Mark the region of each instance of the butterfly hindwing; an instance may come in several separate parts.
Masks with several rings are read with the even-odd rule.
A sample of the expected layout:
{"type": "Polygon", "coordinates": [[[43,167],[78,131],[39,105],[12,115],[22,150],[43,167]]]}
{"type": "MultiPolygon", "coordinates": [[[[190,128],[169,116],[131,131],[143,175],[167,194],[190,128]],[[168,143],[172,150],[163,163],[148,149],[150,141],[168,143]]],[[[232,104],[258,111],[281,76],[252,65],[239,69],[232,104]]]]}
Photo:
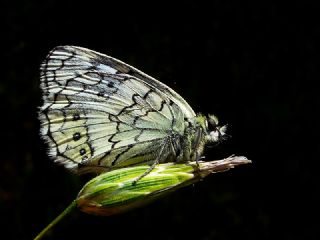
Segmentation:
{"type": "Polygon", "coordinates": [[[171,153],[168,144],[168,138],[173,134],[184,134],[184,117],[191,117],[195,115],[192,109],[180,96],[167,86],[126,64],[105,55],[83,48],[68,46],[61,46],[52,50],[41,67],[41,83],[44,103],[40,110],[41,132],[49,144],[50,154],[57,162],[62,163],[67,167],[76,171],[89,171],[101,167],[106,169],[154,161],[161,146],[167,147],[167,153],[162,156],[163,160],[171,153]]]}

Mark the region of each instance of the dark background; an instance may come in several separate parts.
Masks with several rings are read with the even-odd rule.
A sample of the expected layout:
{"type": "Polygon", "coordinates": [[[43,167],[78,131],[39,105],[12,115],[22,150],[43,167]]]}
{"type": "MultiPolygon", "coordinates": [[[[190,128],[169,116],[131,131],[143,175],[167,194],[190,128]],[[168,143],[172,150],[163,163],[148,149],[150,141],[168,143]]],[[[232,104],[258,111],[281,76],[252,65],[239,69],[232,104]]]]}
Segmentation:
{"type": "Polygon", "coordinates": [[[1,119],[0,194],[0,239],[31,239],[72,201],[85,182],[85,178],[72,175],[48,159],[45,145],[39,136],[39,122],[37,118],[37,109],[41,104],[39,84],[39,65],[49,51],[55,46],[69,44],[83,46],[118,58],[161,80],[181,94],[197,112],[217,114],[222,122],[229,124],[229,133],[233,137],[217,147],[206,152],[207,159],[216,159],[234,154],[247,156],[254,163],[220,174],[212,175],[201,182],[178,191],[150,205],[121,215],[110,217],[96,217],[77,212],[57,225],[47,239],[141,239],[319,239],[319,199],[316,195],[319,185],[315,164],[319,161],[319,89],[316,85],[319,80],[319,45],[320,25],[317,18],[320,9],[302,1],[292,1],[286,4],[266,2],[222,1],[185,1],[178,6],[160,1],[145,4],[107,1],[102,4],[87,0],[86,4],[54,1],[1,1],[1,46],[0,109],[1,119]]]}

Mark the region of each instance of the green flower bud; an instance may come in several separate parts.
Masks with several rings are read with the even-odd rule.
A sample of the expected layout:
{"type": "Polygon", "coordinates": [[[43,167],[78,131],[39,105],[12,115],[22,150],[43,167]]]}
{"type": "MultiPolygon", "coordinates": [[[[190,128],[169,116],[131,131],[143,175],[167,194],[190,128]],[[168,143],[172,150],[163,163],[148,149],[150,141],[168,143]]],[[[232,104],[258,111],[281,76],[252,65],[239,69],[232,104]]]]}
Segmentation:
{"type": "Polygon", "coordinates": [[[218,172],[228,170],[234,166],[252,162],[244,157],[230,157],[224,160],[205,162],[191,162],[183,164],[177,164],[171,163],[159,164],[147,175],[133,184],[135,180],[147,171],[151,167],[148,165],[143,165],[119,169],[101,174],[90,181],[85,185],[79,193],[76,202],[79,209],[87,213],[98,215],[111,215],[120,213],[145,204],[165,194],[173,191],[179,188],[196,182],[213,172],[218,172]]]}

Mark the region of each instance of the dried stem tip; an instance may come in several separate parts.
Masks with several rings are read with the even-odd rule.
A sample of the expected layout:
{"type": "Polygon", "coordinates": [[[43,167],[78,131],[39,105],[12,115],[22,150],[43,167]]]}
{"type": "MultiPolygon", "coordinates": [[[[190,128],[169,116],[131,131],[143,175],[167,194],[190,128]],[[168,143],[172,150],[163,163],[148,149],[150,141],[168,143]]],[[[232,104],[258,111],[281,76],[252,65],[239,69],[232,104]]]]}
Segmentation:
{"type": "Polygon", "coordinates": [[[76,200],[78,208],[87,213],[98,215],[111,215],[120,213],[145,204],[165,194],[187,185],[191,184],[212,173],[225,171],[238,165],[250,163],[252,162],[244,157],[232,156],[223,160],[204,162],[200,161],[198,166],[196,162],[181,164],[167,163],[158,165],[146,176],[141,179],[133,186],[133,181],[149,169],[149,165],[144,165],[120,169],[104,173],[96,177],[87,183],[79,193],[76,200]]]}

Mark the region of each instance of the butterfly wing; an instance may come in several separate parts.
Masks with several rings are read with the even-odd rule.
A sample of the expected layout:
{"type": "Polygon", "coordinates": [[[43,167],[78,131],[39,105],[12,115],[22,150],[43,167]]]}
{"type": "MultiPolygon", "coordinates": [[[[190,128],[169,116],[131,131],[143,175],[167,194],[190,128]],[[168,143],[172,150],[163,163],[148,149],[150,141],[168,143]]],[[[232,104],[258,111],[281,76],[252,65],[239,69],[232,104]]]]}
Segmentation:
{"type": "Polygon", "coordinates": [[[78,172],[85,172],[96,171],[100,167],[107,169],[154,161],[161,146],[168,147],[161,159],[166,159],[171,152],[167,143],[168,138],[178,134],[182,135],[184,131],[184,118],[193,118],[195,114],[192,109],[181,96],[165,85],[140,71],[120,61],[105,55],[84,48],[69,46],[60,46],[52,50],[41,67],[41,85],[44,103],[40,110],[41,132],[43,137],[49,144],[49,152],[56,162],[64,164],[68,168],[78,172]]]}

